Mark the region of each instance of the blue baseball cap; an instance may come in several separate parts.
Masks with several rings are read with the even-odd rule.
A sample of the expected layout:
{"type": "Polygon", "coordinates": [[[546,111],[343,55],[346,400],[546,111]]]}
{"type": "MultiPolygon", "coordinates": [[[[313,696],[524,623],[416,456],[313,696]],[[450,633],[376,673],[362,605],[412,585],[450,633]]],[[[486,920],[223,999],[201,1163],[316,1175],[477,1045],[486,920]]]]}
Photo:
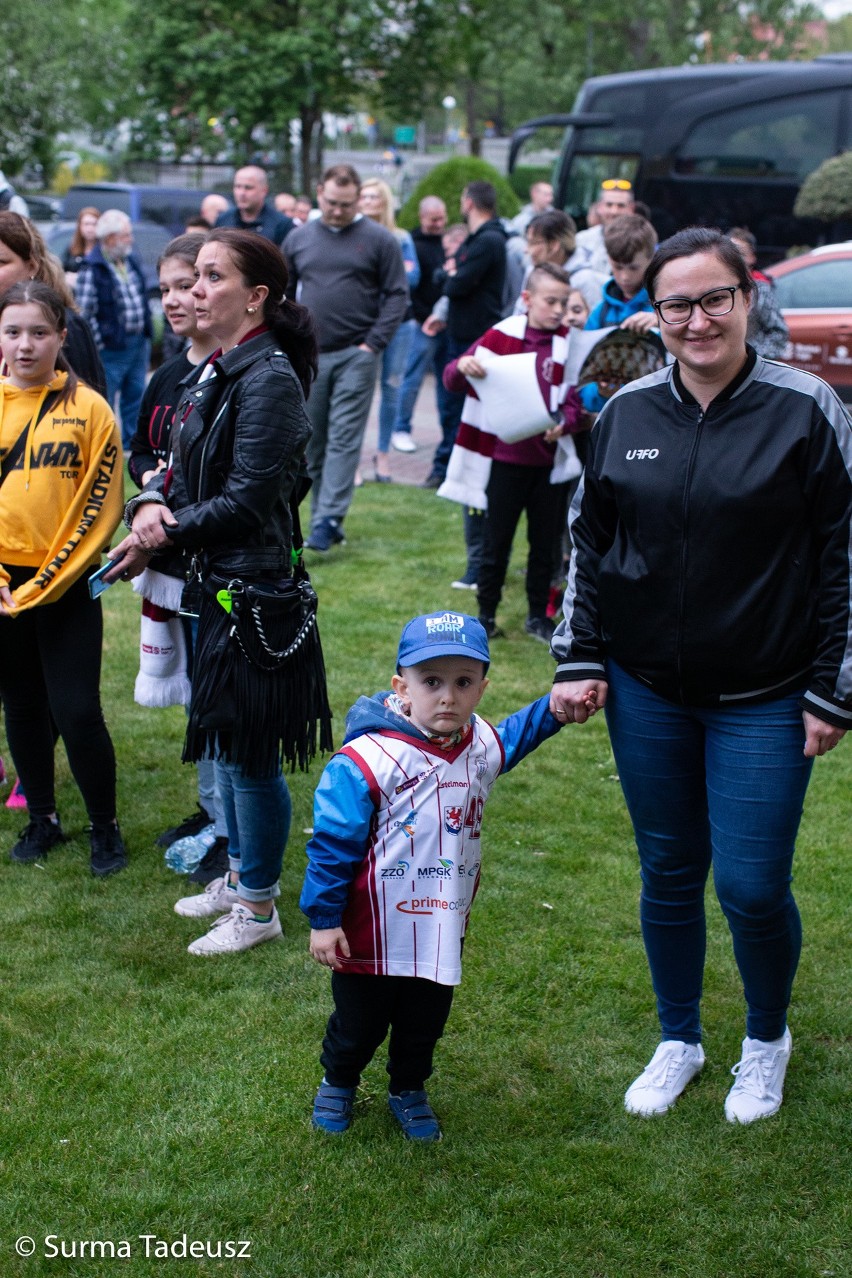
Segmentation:
{"type": "Polygon", "coordinates": [[[469,657],[483,662],[486,667],[491,663],[487,634],[480,622],[470,615],[446,611],[414,618],[403,628],[398,651],[398,667],[408,667],[439,657],[469,657]]]}

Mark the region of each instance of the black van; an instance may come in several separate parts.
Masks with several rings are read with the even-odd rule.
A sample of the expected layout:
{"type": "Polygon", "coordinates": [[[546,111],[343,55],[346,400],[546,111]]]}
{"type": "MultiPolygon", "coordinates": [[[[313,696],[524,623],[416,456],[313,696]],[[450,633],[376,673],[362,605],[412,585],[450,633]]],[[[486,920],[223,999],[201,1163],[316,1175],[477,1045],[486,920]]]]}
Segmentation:
{"type": "Polygon", "coordinates": [[[759,62],[679,67],[595,77],[584,82],[570,115],[545,117],[522,124],[513,136],[508,169],[540,176],[551,169],[556,202],[584,226],[585,210],[596,200],[603,178],[630,179],[637,199],[646,203],[661,240],[686,225],[747,226],[757,238],[762,262],[782,258],[790,246],[838,240],[852,236],[852,223],[826,224],[793,216],[793,206],[803,179],[826,159],[852,147],[852,55],[827,55],[810,62],[759,62]]]}
{"type": "Polygon", "coordinates": [[[82,207],[93,206],[103,212],[109,209],[117,209],[127,214],[133,222],[153,222],[163,226],[173,235],[182,234],[189,219],[198,215],[201,202],[207,191],[188,188],[120,183],[97,182],[71,185],[63,200],[61,217],[75,222],[82,207]]]}

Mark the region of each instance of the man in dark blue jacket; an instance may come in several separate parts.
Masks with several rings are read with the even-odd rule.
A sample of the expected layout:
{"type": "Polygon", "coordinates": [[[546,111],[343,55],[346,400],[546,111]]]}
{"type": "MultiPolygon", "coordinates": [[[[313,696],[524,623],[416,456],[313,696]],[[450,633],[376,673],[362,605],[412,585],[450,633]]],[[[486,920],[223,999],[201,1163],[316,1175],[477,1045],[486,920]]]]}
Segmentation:
{"type": "Polygon", "coordinates": [[[276,244],[280,247],[294,225],[293,220],[277,211],[268,197],[269,187],[266,173],[260,166],[250,165],[236,171],[233,189],[235,207],[220,213],[215,226],[255,231],[276,244]]]}
{"type": "Polygon", "coordinates": [[[141,263],[133,253],[133,235],[129,216],[118,210],[110,209],[99,217],[96,228],[97,243],[83,261],[77,277],[75,289],[80,312],[88,322],[100,354],[107,381],[107,398],[114,410],[118,397],[123,447],[127,451],[136,428],[148,368],[152,325],[145,281],[141,263]]]}

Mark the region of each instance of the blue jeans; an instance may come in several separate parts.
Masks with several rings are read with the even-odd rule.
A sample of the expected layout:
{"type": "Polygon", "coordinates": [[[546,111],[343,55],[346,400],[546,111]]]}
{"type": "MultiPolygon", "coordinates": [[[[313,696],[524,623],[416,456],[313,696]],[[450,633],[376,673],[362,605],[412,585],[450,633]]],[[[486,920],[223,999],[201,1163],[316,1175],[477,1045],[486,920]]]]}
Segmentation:
{"type": "Polygon", "coordinates": [[[445,399],[448,394],[443,385],[441,375],[446,363],[446,336],[444,331],[433,337],[425,335],[415,320],[409,349],[407,362],[399,392],[396,417],[393,427],[393,433],[412,433],[412,417],[422,382],[429,371],[434,370],[436,377],[436,395],[439,417],[442,413],[445,399]]]}
{"type": "Polygon", "coordinates": [[[693,1043],[701,1041],[700,1005],[706,944],[704,890],[711,864],[717,896],[729,926],[747,1005],[747,1035],[769,1042],[782,1036],[801,947],[801,920],[791,890],[793,852],[813,762],[803,756],[805,733],[797,695],[766,703],[701,709],[685,707],[663,700],[611,661],[606,664],[609,687],[606,716],[619,775],[639,851],[642,884],[640,918],[663,1037],[693,1043]]]}
{"type": "Polygon", "coordinates": [[[290,826],[291,806],[289,791],[283,775],[261,778],[246,776],[236,764],[215,760],[215,777],[225,815],[229,844],[229,868],[239,875],[238,896],[248,901],[263,901],[277,897],[280,893],[279,880],[290,826]]]}
{"type": "Polygon", "coordinates": [[[121,350],[101,350],[100,354],[107,380],[107,398],[113,410],[119,411],[123,449],[127,453],[137,425],[145,384],[150,352],[150,344],[147,338],[141,334],[127,337],[125,348],[121,350]]]}
{"type": "Polygon", "coordinates": [[[391,435],[394,430],[403,375],[406,368],[413,330],[417,327],[415,320],[404,320],[382,354],[380,386],[381,394],[379,413],[378,452],[385,453],[389,452],[391,435]]]}

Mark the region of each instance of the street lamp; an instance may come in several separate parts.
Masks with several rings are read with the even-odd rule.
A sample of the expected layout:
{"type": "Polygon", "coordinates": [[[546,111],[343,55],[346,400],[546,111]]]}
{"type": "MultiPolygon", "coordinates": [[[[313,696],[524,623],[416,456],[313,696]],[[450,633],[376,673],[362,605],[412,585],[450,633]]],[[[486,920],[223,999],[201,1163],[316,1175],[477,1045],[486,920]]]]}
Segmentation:
{"type": "Polygon", "coordinates": [[[442,101],[442,105],[446,113],[445,134],[445,144],[450,146],[450,129],[451,113],[457,105],[456,100],[452,95],[446,95],[442,101]]]}

